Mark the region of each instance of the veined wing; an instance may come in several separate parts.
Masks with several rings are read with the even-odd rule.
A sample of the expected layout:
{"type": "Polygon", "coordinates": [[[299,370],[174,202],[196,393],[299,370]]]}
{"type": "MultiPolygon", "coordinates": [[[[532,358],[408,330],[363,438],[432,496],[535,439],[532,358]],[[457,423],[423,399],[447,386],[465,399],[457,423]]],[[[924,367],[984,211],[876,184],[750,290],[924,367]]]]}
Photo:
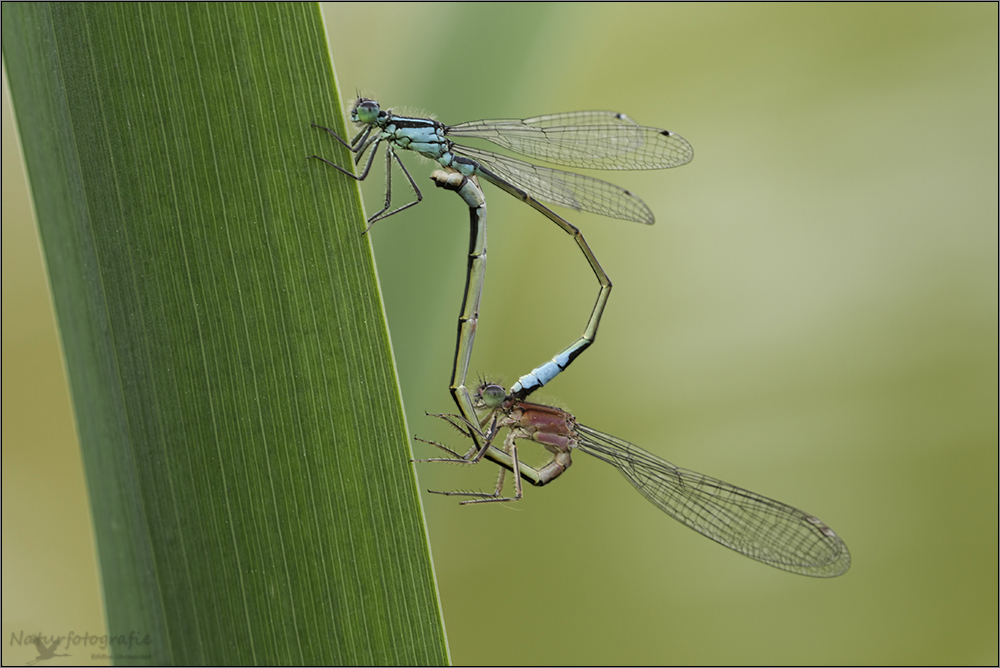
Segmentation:
{"type": "Polygon", "coordinates": [[[486,169],[513,185],[523,190],[537,200],[620,219],[650,224],[655,220],[651,210],[634,194],[613,184],[594,178],[535,165],[516,159],[469,147],[456,145],[451,148],[454,153],[464,155],[478,162],[486,169]]]}
{"type": "Polygon", "coordinates": [[[677,467],[629,443],[582,425],[576,425],[579,436],[578,448],[616,467],[642,495],[673,518],[713,540],[749,557],[783,570],[814,577],[836,577],[847,571],[850,565],[850,554],[846,545],[831,529],[817,518],[786,504],[707,476],[677,467]]]}
{"type": "Polygon", "coordinates": [[[526,119],[489,120],[469,122],[447,127],[445,133],[450,137],[465,137],[485,139],[510,150],[532,158],[563,165],[586,168],[612,170],[635,170],[668,168],[687,164],[693,157],[693,149],[683,137],[666,130],[638,125],[632,118],[619,112],[601,111],[587,111],[544,115],[526,119]]]}
{"type": "Polygon", "coordinates": [[[638,127],[638,123],[626,114],[618,112],[597,110],[599,111],[581,111],[542,115],[525,119],[501,119],[473,121],[446,127],[448,133],[455,129],[455,136],[473,136],[480,137],[482,132],[487,132],[497,126],[509,127],[531,126],[543,129],[564,126],[621,125],[638,127]]]}

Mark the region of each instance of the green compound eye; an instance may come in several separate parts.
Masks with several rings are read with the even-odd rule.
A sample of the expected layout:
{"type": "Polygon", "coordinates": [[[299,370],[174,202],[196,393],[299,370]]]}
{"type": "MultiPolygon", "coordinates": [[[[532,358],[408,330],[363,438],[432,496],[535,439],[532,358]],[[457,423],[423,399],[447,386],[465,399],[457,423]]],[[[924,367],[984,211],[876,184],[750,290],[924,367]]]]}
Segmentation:
{"type": "Polygon", "coordinates": [[[479,395],[483,403],[486,407],[491,409],[500,406],[503,402],[506,396],[506,390],[502,386],[495,384],[487,384],[480,387],[479,395]]]}
{"type": "Polygon", "coordinates": [[[358,102],[354,110],[353,116],[355,121],[366,124],[372,124],[378,117],[380,110],[379,104],[376,101],[362,98],[358,102]]]}

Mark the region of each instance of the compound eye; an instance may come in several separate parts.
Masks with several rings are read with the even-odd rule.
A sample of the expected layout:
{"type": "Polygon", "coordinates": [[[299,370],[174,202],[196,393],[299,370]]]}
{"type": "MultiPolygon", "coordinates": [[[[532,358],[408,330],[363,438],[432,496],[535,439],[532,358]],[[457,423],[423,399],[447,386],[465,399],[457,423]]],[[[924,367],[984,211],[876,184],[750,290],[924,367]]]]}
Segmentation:
{"type": "Polygon", "coordinates": [[[376,101],[362,98],[358,102],[352,115],[354,121],[368,124],[372,123],[384,113],[380,111],[380,106],[376,101]]]}
{"type": "Polygon", "coordinates": [[[488,383],[481,386],[478,392],[479,397],[486,408],[496,408],[502,404],[506,397],[506,390],[499,384],[488,383]]]}

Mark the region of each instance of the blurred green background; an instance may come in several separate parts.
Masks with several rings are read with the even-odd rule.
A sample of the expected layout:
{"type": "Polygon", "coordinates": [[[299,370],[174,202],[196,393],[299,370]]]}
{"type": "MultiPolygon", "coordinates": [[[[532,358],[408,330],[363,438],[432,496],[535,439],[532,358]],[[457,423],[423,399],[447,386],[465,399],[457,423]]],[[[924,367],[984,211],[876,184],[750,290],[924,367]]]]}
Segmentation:
{"type": "MultiPolygon", "coordinates": [[[[580,453],[571,472],[517,504],[461,508],[453,498],[424,497],[452,656],[457,664],[994,664],[998,661],[997,284],[997,4],[814,5],[454,4],[335,4],[324,7],[333,56],[345,102],[358,90],[399,111],[433,114],[446,123],[585,109],[613,109],[686,136],[696,150],[694,163],[673,171],[595,173],[640,194],[658,217],[653,227],[572,213],[615,285],[596,345],[535,398],[570,409],[585,424],[615,434],[675,462],[799,506],[823,518],[848,542],[855,562],[847,576],[826,582],[793,576],[739,557],[665,518],[607,466],[580,453]]],[[[69,629],[103,634],[103,614],[83,478],[52,310],[5,87],[3,117],[3,663],[21,663],[34,654],[11,644],[11,633],[69,629]]],[[[467,214],[454,196],[429,187],[430,164],[404,157],[427,196],[422,205],[376,225],[371,231],[411,432],[434,440],[454,437],[422,412],[453,410],[447,390],[467,249],[467,214]]],[[[489,265],[473,369],[509,383],[580,335],[596,294],[596,282],[570,239],[527,207],[487,186],[490,209],[489,265]]],[[[423,489],[489,489],[496,469],[423,465],[417,470],[423,489]]],[[[379,175],[363,188],[370,210],[379,209],[383,186],[379,175]]],[[[317,134],[317,152],[334,150],[317,134]]]]}

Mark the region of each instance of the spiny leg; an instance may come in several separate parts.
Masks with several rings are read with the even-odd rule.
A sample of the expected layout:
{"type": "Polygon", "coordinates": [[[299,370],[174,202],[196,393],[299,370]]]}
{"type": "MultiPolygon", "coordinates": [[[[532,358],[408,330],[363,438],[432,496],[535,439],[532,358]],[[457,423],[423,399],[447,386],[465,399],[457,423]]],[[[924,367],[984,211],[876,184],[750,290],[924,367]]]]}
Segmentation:
{"type": "MultiPolygon", "coordinates": [[[[460,505],[465,505],[479,503],[519,501],[522,497],[522,488],[521,475],[514,474],[515,493],[514,497],[503,497],[502,495],[505,478],[506,469],[501,467],[499,471],[496,487],[493,495],[462,501],[460,505]]],[[[513,463],[514,470],[518,470],[520,466],[517,453],[516,438],[514,432],[510,430],[504,444],[504,450],[510,457],[513,463]]]]}
{"type": "Polygon", "coordinates": [[[386,182],[385,205],[380,211],[368,218],[368,226],[365,231],[366,233],[373,226],[374,222],[387,218],[415,205],[421,202],[423,198],[422,194],[416,183],[402,162],[390,143],[386,149],[386,182]],[[416,196],[416,200],[410,202],[385,214],[391,203],[391,186],[392,160],[396,161],[408,181],[416,196]]]}
{"type": "Polygon", "coordinates": [[[498,414],[495,410],[491,416],[486,416],[490,421],[490,427],[483,434],[485,441],[484,447],[477,453],[477,445],[473,436],[474,428],[462,416],[447,414],[426,414],[442,419],[466,437],[474,441],[474,445],[464,456],[447,446],[438,442],[417,438],[416,440],[433,445],[451,454],[454,458],[435,458],[410,460],[416,462],[438,462],[468,464],[475,464],[482,460],[483,453],[494,451],[498,454],[489,458],[497,463],[508,462],[501,465],[494,493],[428,490],[428,492],[447,496],[475,497],[461,503],[503,502],[520,500],[522,496],[521,475],[515,475],[515,497],[504,497],[502,493],[507,466],[516,471],[526,469],[535,473],[534,477],[538,477],[538,471],[518,461],[516,441],[517,437],[513,431],[509,432],[501,450],[490,445],[499,430],[498,414]]]}
{"type": "Polygon", "coordinates": [[[460,455],[452,449],[438,442],[415,437],[419,441],[433,445],[453,455],[456,458],[440,458],[414,459],[413,462],[439,462],[469,464],[476,464],[481,461],[486,451],[490,449],[492,441],[498,432],[499,428],[496,415],[488,416],[485,420],[490,422],[489,428],[484,431],[481,423],[474,427],[465,417],[456,415],[425,413],[430,417],[436,417],[442,419],[465,437],[473,441],[473,445],[465,455],[460,455]],[[484,446],[480,448],[475,435],[481,436],[484,440],[484,446]]]}
{"type": "Polygon", "coordinates": [[[354,153],[360,153],[365,146],[365,143],[372,129],[372,125],[361,130],[349,143],[339,136],[336,132],[329,128],[313,123],[312,127],[324,130],[331,135],[346,148],[354,153]]]}
{"type": "MultiPolygon", "coordinates": [[[[386,175],[385,202],[382,209],[367,219],[368,224],[363,234],[368,232],[375,222],[393,215],[421,202],[423,198],[421,191],[394,149],[391,143],[387,142],[385,159],[386,175]],[[392,198],[391,177],[392,163],[394,159],[406,177],[416,196],[415,200],[387,213],[386,212],[390,207],[392,198]]],[[[325,130],[350,150],[356,154],[354,163],[358,165],[366,150],[372,148],[361,174],[357,175],[322,157],[315,155],[307,156],[307,159],[317,159],[357,181],[363,181],[367,178],[376,155],[378,146],[383,140],[382,135],[368,136],[371,131],[371,127],[362,131],[348,144],[344,139],[328,128],[314,124],[313,127],[325,130]]]]}
{"type": "MultiPolygon", "coordinates": [[[[381,142],[381,138],[377,136],[366,143],[362,143],[357,150],[348,145],[349,150],[356,152],[355,164],[358,164],[358,160],[362,157],[364,149],[365,151],[370,145],[372,148],[365,167],[359,176],[322,157],[315,155],[307,156],[307,159],[317,159],[334,168],[344,174],[357,181],[363,181],[367,178],[377,151],[377,146],[381,142]]],[[[343,144],[347,146],[346,142],[330,129],[320,126],[314,124],[313,126],[319,128],[324,129],[336,138],[343,144]]],[[[356,140],[361,136],[360,135],[354,139],[356,140]]],[[[364,131],[360,134],[363,134],[368,131],[364,131]]]]}
{"type": "MultiPolygon", "coordinates": [[[[501,466],[494,493],[450,491],[441,491],[427,490],[432,493],[448,496],[474,497],[461,502],[462,505],[497,502],[512,502],[519,501],[523,495],[520,475],[515,475],[515,493],[513,497],[503,497],[503,488],[505,480],[506,469],[501,466]]],[[[518,459],[515,433],[511,430],[504,442],[503,451],[512,460],[514,471],[522,467],[518,459]]]]}

